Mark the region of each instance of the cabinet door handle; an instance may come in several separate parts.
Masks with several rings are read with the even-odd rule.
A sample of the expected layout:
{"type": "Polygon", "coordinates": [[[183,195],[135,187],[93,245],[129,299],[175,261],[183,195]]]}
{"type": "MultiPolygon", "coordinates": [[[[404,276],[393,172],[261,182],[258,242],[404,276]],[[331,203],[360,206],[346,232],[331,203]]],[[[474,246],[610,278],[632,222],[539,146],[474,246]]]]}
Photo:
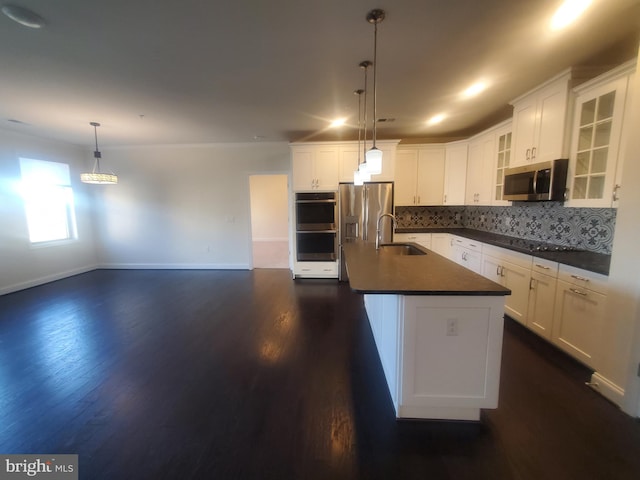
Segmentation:
{"type": "Polygon", "coordinates": [[[530,161],[531,157],[531,149],[528,148],[526,151],[526,160],[529,161],[530,161]]]}
{"type": "Polygon", "coordinates": [[[531,159],[534,160],[535,160],[536,156],[536,152],[537,148],[535,147],[533,147],[531,151],[531,159]]]}
{"type": "Polygon", "coordinates": [[[447,196],[445,193],[444,198],[444,202],[446,205],[447,200],[447,196]]]}
{"type": "Polygon", "coordinates": [[[589,295],[585,292],[572,288],[569,289],[569,290],[574,293],[579,295],[587,297],[585,296],[589,295]]]}
{"type": "Polygon", "coordinates": [[[612,195],[612,201],[614,201],[614,202],[619,200],[619,197],[618,192],[621,187],[621,185],[619,184],[615,184],[612,195]]]}
{"type": "Polygon", "coordinates": [[[589,282],[589,280],[588,278],[572,274],[571,277],[576,279],[577,280],[582,281],[589,282]]]}
{"type": "Polygon", "coordinates": [[[500,266],[500,276],[502,277],[506,276],[504,274],[504,267],[502,266],[500,266]]]}
{"type": "Polygon", "coordinates": [[[539,264],[536,263],[535,266],[542,269],[549,270],[550,270],[550,267],[539,264]]]}
{"type": "Polygon", "coordinates": [[[496,274],[497,276],[501,276],[500,273],[500,266],[497,266],[496,269],[496,274]]]}
{"type": "Polygon", "coordinates": [[[417,201],[418,206],[420,203],[420,197],[418,194],[417,201]]]}
{"type": "Polygon", "coordinates": [[[529,288],[530,290],[534,290],[535,288],[535,284],[536,280],[532,278],[530,279],[529,288]]]}

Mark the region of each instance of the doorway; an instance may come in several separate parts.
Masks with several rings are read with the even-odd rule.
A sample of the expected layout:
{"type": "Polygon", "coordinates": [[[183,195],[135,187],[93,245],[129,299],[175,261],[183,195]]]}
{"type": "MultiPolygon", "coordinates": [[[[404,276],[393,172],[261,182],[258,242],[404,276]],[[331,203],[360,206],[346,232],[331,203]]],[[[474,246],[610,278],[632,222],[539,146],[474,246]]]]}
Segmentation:
{"type": "Polygon", "coordinates": [[[250,197],[253,268],[289,268],[288,181],[288,174],[265,174],[263,175],[250,175],[250,197]]]}

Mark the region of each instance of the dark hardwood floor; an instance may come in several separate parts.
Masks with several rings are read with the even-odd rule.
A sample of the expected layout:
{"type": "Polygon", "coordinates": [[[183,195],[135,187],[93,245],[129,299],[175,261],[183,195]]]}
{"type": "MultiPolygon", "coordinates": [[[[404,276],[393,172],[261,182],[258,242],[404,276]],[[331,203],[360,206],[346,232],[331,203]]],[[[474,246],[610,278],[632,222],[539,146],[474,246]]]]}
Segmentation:
{"type": "Polygon", "coordinates": [[[223,271],[123,271],[101,270],[0,297],[0,453],[78,453],[81,479],[538,479],[640,479],[640,424],[584,385],[590,372],[510,320],[506,322],[499,409],[483,411],[481,423],[410,421],[396,421],[360,296],[334,281],[292,281],[287,270],[223,271]]]}

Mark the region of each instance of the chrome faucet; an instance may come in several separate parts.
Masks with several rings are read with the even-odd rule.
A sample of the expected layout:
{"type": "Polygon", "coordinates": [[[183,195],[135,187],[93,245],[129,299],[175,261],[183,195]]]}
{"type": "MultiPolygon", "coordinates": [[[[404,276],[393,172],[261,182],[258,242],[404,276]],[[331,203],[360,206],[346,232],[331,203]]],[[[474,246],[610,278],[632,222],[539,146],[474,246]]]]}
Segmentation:
{"type": "Polygon", "coordinates": [[[380,228],[381,221],[384,217],[389,216],[392,220],[392,227],[397,224],[397,220],[396,218],[393,214],[389,213],[385,213],[381,215],[380,215],[377,221],[376,239],[375,246],[376,250],[378,250],[380,245],[380,233],[381,235],[380,228]]]}

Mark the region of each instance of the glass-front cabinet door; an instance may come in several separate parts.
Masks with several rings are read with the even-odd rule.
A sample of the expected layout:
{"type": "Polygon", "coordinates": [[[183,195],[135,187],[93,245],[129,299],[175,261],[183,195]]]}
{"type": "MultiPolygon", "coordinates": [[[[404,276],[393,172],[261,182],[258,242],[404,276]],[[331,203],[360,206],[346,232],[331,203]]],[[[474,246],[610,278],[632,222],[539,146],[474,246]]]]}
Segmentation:
{"type": "Polygon", "coordinates": [[[492,205],[509,205],[510,202],[503,200],[504,180],[504,176],[505,170],[511,166],[512,137],[511,126],[510,124],[507,129],[496,132],[496,150],[497,160],[496,167],[494,171],[493,192],[492,205]]]}
{"type": "Polygon", "coordinates": [[[595,85],[578,93],[576,100],[569,175],[569,199],[568,206],[579,207],[615,207],[619,186],[616,179],[623,121],[629,75],[595,85]]]}

